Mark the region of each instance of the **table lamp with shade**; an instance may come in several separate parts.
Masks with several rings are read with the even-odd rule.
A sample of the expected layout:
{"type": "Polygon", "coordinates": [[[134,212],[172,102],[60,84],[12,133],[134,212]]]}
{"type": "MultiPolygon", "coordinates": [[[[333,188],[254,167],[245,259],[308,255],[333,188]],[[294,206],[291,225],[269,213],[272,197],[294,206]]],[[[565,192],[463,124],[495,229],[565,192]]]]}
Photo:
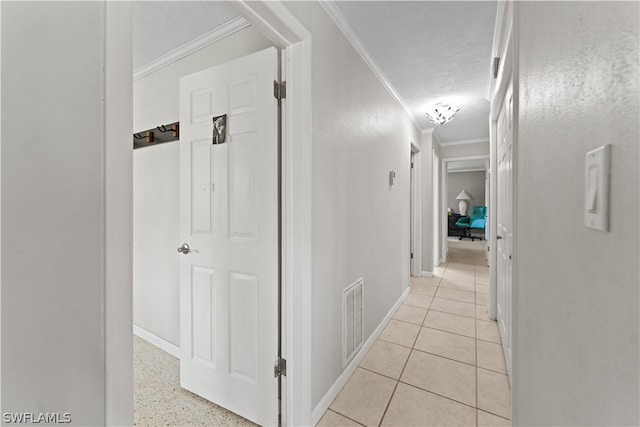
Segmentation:
{"type": "Polygon", "coordinates": [[[473,198],[464,190],[462,190],[456,198],[456,200],[460,200],[459,205],[459,209],[460,213],[462,216],[466,216],[467,210],[467,200],[471,200],[473,198]]]}

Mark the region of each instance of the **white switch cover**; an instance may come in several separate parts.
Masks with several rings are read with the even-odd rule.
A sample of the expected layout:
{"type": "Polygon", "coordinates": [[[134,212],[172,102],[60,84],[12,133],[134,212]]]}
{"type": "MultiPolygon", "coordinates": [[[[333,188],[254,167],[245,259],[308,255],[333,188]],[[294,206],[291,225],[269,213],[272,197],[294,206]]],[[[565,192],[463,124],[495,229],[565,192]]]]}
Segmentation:
{"type": "Polygon", "coordinates": [[[610,155],[611,145],[607,144],[587,153],[585,160],[585,202],[584,206],[585,224],[587,227],[602,231],[608,231],[609,223],[609,195],[610,155]]]}

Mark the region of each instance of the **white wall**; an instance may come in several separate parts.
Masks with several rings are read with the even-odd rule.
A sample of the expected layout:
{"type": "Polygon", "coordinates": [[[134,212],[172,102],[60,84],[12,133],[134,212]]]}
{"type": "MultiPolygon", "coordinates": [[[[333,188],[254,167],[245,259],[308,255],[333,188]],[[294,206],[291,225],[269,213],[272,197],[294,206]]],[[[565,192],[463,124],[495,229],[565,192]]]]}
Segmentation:
{"type": "Polygon", "coordinates": [[[134,324],[179,347],[179,254],[176,249],[181,244],[179,232],[179,205],[178,201],[179,189],[178,171],[179,167],[179,142],[172,142],[135,150],[133,156],[133,183],[134,254],[133,258],[134,272],[133,280],[134,324]]]}
{"type": "Polygon", "coordinates": [[[432,129],[422,132],[421,137],[422,182],[422,261],[422,271],[426,273],[433,273],[434,259],[434,222],[433,217],[434,213],[433,204],[434,195],[433,184],[433,155],[434,145],[433,134],[433,130],[432,129]]]}
{"type": "Polygon", "coordinates": [[[132,420],[132,386],[119,383],[120,402],[105,391],[114,378],[123,378],[115,365],[110,365],[113,346],[118,343],[121,358],[131,360],[131,334],[118,328],[119,321],[131,325],[130,308],[125,302],[119,309],[112,304],[113,298],[130,288],[130,192],[113,190],[121,181],[112,173],[120,167],[122,180],[129,178],[131,152],[110,146],[121,129],[131,126],[128,120],[120,120],[115,130],[105,127],[115,116],[112,108],[117,99],[119,111],[130,112],[128,94],[121,96],[104,93],[123,76],[111,74],[112,64],[117,63],[120,70],[130,67],[128,56],[105,63],[115,47],[126,46],[118,52],[127,54],[126,42],[106,28],[107,16],[124,23],[130,15],[130,5],[116,9],[98,2],[2,2],[2,164],[2,412],[69,412],[73,425],[131,424],[132,420]],[[113,238],[106,233],[117,227],[121,235],[113,238]],[[114,319],[105,321],[105,312],[114,319]]]}
{"type": "Polygon", "coordinates": [[[422,230],[423,226],[422,199],[423,178],[422,171],[422,158],[423,154],[421,150],[421,141],[415,141],[411,144],[414,148],[420,150],[414,153],[412,148],[413,176],[414,181],[413,184],[412,205],[413,209],[411,221],[412,221],[412,236],[411,249],[413,253],[412,267],[410,272],[411,276],[422,276],[422,230]]]}
{"type": "MultiPolygon", "coordinates": [[[[174,345],[179,345],[179,254],[176,249],[181,244],[179,232],[179,144],[177,141],[134,150],[134,324],[141,328],[174,345]]],[[[134,82],[133,112],[135,133],[179,120],[179,78],[201,70],[263,49],[273,44],[252,27],[248,27],[134,82]]]]}
{"type": "Polygon", "coordinates": [[[456,200],[456,196],[464,189],[473,199],[467,201],[468,208],[467,215],[471,215],[471,208],[474,206],[486,206],[485,201],[485,171],[473,171],[469,172],[449,172],[447,179],[447,207],[452,208],[454,212],[459,212],[459,200],[456,200]]]}
{"type": "Polygon", "coordinates": [[[486,156],[489,156],[490,145],[488,141],[486,142],[458,144],[442,144],[440,148],[441,159],[449,159],[461,157],[486,156]]]}
{"type": "Polygon", "coordinates": [[[285,5],[313,35],[312,65],[313,81],[312,239],[312,305],[312,407],[316,405],[341,373],[341,290],[360,277],[364,277],[365,337],[370,336],[409,284],[409,192],[410,140],[419,141],[420,136],[405,112],[391,97],[327,15],[318,3],[288,1],[285,5]],[[396,186],[389,186],[389,170],[397,171],[396,186]]]}
{"type": "Polygon", "coordinates": [[[179,78],[202,70],[263,49],[272,46],[271,42],[252,26],[250,26],[218,41],[192,54],[134,82],[134,104],[133,119],[135,132],[153,128],[158,125],[179,121],[179,78]]]}
{"type": "Polygon", "coordinates": [[[514,425],[639,425],[639,257],[639,167],[639,71],[639,4],[635,2],[520,2],[519,6],[519,127],[517,147],[516,236],[516,256],[514,324],[514,425]],[[612,144],[611,159],[610,232],[595,231],[584,226],[584,153],[603,144],[612,144]]]}

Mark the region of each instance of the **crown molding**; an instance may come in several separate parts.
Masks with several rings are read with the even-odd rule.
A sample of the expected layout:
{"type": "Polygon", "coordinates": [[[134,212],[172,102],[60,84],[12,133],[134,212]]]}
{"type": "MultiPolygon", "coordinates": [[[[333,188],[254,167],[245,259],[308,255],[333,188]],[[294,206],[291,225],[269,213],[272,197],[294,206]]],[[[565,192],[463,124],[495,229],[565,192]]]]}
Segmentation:
{"type": "Polygon", "coordinates": [[[242,17],[237,17],[223,24],[187,43],[150,62],[134,71],[133,78],[134,82],[191,54],[216,42],[238,31],[250,26],[250,23],[242,17]]]}
{"type": "Polygon", "coordinates": [[[391,96],[400,104],[419,131],[423,131],[422,127],[418,122],[413,112],[398,93],[377,63],[373,58],[355,32],[346,18],[339,9],[333,0],[320,0],[319,3],[361,57],[391,96]]]}
{"type": "Polygon", "coordinates": [[[433,134],[433,133],[435,129],[433,128],[429,128],[425,129],[422,129],[421,132],[423,134],[433,134]]]}
{"type": "Polygon", "coordinates": [[[483,172],[487,170],[485,169],[471,168],[473,169],[469,169],[451,170],[447,170],[447,173],[453,173],[470,172],[483,172]]]}
{"type": "Polygon", "coordinates": [[[470,144],[489,143],[489,139],[485,138],[481,138],[483,139],[474,139],[457,141],[449,142],[440,142],[440,146],[444,146],[465,145],[470,144]]]}

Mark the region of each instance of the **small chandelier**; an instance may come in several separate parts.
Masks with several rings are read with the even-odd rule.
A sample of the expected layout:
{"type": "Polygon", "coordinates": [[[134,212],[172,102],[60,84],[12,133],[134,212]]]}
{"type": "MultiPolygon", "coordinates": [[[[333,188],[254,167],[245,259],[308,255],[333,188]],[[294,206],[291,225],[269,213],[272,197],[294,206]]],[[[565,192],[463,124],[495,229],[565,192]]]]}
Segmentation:
{"type": "Polygon", "coordinates": [[[426,113],[427,118],[433,123],[439,125],[443,125],[451,121],[456,115],[460,109],[444,103],[438,103],[431,107],[426,113]]]}

